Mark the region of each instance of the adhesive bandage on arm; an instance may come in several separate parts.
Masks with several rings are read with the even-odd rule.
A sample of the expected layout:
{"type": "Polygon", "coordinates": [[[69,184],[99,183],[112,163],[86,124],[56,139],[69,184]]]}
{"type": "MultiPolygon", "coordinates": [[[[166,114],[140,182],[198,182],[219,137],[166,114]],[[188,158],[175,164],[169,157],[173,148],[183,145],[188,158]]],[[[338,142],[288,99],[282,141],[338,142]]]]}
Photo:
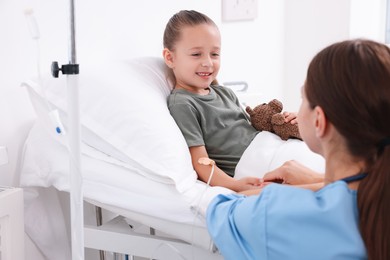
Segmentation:
{"type": "Polygon", "coordinates": [[[209,185],[211,181],[212,177],[214,173],[215,163],[215,161],[211,159],[206,157],[201,157],[203,158],[199,158],[198,163],[202,165],[206,165],[206,166],[210,165],[212,168],[211,167],[211,172],[207,182],[207,185],[209,185]]]}

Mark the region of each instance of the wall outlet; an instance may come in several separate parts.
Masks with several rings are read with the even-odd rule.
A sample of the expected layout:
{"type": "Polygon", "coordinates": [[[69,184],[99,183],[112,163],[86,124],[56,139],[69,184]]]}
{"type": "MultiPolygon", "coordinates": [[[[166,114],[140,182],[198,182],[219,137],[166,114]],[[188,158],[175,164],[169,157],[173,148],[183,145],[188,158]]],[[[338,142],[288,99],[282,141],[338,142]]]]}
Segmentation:
{"type": "Polygon", "coordinates": [[[250,20],[257,18],[258,0],[222,0],[222,20],[227,22],[231,21],[250,20]]]}

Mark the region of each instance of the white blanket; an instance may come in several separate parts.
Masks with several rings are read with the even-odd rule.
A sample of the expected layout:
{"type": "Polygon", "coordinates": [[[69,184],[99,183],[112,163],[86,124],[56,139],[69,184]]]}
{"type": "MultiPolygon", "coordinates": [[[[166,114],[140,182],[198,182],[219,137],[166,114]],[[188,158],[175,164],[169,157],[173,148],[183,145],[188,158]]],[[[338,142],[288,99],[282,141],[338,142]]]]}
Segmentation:
{"type": "Polygon", "coordinates": [[[265,131],[258,134],[251,143],[249,147],[245,151],[236,168],[235,174],[235,178],[239,179],[245,176],[252,176],[263,177],[264,174],[281,166],[285,162],[289,160],[295,160],[312,169],[320,173],[324,172],[325,163],[323,157],[312,152],[303,141],[296,139],[289,139],[285,141],[275,134],[265,131]]]}

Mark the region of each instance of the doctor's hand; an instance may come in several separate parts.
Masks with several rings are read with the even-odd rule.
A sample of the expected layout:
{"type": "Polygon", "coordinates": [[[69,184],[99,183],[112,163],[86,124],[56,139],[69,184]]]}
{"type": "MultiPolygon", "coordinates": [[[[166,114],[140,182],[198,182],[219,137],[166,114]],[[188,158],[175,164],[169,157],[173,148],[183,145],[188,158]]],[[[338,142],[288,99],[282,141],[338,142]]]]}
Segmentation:
{"type": "MultiPolygon", "coordinates": [[[[264,175],[263,180],[265,182],[275,182],[284,184],[297,185],[303,185],[321,183],[323,186],[324,179],[324,175],[316,172],[310,169],[296,161],[291,160],[286,162],[281,166],[270,172],[264,175]]],[[[314,186],[317,187],[317,185],[314,186]]]]}

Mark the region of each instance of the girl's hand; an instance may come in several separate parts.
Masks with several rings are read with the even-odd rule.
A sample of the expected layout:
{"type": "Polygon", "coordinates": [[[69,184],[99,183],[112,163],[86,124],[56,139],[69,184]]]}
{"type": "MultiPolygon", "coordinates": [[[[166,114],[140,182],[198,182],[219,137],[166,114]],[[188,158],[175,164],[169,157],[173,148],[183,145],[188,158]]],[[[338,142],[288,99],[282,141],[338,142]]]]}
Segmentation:
{"type": "Polygon", "coordinates": [[[297,118],[297,114],[294,112],[283,112],[283,117],[284,115],[285,122],[290,122],[292,124],[296,124],[298,123],[297,118]]]}
{"type": "Polygon", "coordinates": [[[258,189],[262,187],[263,183],[262,179],[255,177],[245,177],[234,181],[234,185],[231,189],[237,192],[240,192],[245,190],[258,189]]]}

